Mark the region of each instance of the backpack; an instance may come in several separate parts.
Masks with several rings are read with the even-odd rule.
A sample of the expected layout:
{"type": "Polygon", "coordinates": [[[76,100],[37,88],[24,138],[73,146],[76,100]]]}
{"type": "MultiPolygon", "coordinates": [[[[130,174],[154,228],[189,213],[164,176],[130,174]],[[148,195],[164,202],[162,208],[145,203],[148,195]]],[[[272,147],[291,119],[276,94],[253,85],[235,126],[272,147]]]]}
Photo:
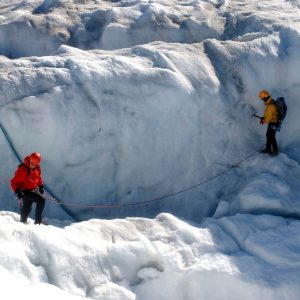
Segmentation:
{"type": "Polygon", "coordinates": [[[277,108],[278,114],[279,123],[280,123],[285,119],[287,111],[287,105],[286,105],[284,97],[279,97],[275,102],[277,108]]]}

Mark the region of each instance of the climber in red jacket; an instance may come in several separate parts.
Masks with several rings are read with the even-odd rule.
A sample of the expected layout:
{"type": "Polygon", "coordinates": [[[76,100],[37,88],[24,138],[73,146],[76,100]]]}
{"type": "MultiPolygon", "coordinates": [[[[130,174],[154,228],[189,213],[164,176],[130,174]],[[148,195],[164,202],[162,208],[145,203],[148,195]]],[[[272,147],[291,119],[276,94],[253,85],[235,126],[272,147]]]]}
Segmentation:
{"type": "Polygon", "coordinates": [[[14,178],[11,179],[11,187],[16,194],[20,202],[21,223],[27,223],[27,219],[32,207],[33,202],[37,203],[36,204],[35,217],[35,224],[41,224],[42,220],[42,214],[45,204],[45,198],[41,195],[44,194],[44,189],[41,171],[40,165],[41,159],[40,153],[35,152],[25,157],[24,163],[20,164],[16,170],[14,178]]]}

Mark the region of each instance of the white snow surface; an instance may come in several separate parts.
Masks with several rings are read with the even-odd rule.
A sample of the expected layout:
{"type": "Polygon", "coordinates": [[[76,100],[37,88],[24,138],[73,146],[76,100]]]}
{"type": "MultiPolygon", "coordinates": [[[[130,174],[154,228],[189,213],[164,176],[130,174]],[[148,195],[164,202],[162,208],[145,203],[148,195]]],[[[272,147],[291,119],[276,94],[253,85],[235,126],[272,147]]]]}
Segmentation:
{"type": "Polygon", "coordinates": [[[0,260],[1,299],[38,299],[153,300],[246,299],[299,300],[300,228],[300,159],[299,148],[300,76],[300,5],[298,0],[227,1],[132,0],[110,1],[72,0],[16,1],[2,0],[0,4],[0,141],[2,165],[0,169],[0,260]],[[33,151],[42,153],[42,170],[47,192],[44,225],[36,226],[31,218],[28,225],[19,223],[18,204],[8,183],[21,159],[33,151]],[[277,137],[280,153],[276,158],[257,153],[264,147],[266,126],[261,126],[258,119],[251,117],[254,112],[262,116],[264,108],[257,93],[266,88],[274,98],[284,95],[288,106],[288,114],[277,137]]]}
{"type": "Polygon", "coordinates": [[[18,214],[3,212],[0,217],[1,245],[1,263],[0,274],[3,287],[1,294],[6,299],[17,299],[21,297],[28,299],[50,299],[54,296],[58,299],[146,299],[181,299],[297,299],[300,291],[299,281],[300,241],[298,234],[300,227],[300,221],[265,215],[256,216],[244,214],[216,219],[209,219],[199,226],[187,223],[169,214],[160,214],[154,219],[132,218],[109,220],[92,219],[84,222],[68,224],[52,220],[54,225],[33,225],[32,221],[26,226],[18,222],[18,214]]]}

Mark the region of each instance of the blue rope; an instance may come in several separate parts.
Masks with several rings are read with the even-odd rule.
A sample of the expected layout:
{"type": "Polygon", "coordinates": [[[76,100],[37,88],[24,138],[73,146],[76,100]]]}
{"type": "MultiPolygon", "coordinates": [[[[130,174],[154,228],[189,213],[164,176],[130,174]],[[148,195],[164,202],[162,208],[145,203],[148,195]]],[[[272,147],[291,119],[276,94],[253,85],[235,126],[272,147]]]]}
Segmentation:
{"type": "Polygon", "coordinates": [[[103,205],[81,204],[74,203],[68,202],[58,202],[55,197],[51,196],[53,198],[48,200],[53,200],[57,202],[58,204],[68,206],[86,208],[121,208],[125,207],[134,206],[151,203],[153,202],[162,201],[167,198],[169,198],[179,194],[184,193],[195,188],[205,184],[208,182],[212,181],[226,173],[228,173],[233,169],[241,165],[241,164],[249,159],[257,153],[260,151],[258,149],[250,154],[242,160],[236,164],[231,166],[225,170],[222,171],[215,175],[196,184],[187,188],[185,188],[170,194],[156,198],[132,203],[111,205],[109,204],[103,205]]]}

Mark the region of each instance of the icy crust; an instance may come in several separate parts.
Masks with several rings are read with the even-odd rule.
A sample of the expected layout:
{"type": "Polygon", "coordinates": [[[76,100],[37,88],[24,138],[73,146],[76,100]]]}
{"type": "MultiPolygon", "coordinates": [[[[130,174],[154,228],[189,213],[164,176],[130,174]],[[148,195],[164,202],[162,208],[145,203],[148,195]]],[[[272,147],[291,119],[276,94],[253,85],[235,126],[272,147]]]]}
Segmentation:
{"type": "Polygon", "coordinates": [[[188,43],[198,42],[208,38],[220,38],[224,28],[224,18],[218,15],[218,1],[180,1],[176,0],[136,1],[70,1],[47,0],[43,1],[24,1],[0,8],[2,16],[0,20],[0,54],[13,58],[24,56],[40,55],[48,55],[55,51],[60,45],[65,44],[83,49],[117,49],[157,41],[188,43]]]}
{"type": "Polygon", "coordinates": [[[234,39],[240,41],[251,40],[277,32],[285,34],[290,30],[300,32],[299,4],[295,1],[278,0],[274,1],[264,0],[258,3],[251,1],[225,0],[190,1],[168,0],[142,1],[131,0],[113,1],[88,0],[84,1],[67,1],[55,0],[31,1],[11,1],[0,5],[0,54],[12,58],[36,55],[40,56],[52,54],[61,45],[67,45],[83,49],[118,49],[158,41],[163,41],[169,43],[194,43],[203,41],[208,38],[214,38],[219,40],[234,39]]]}
{"type": "Polygon", "coordinates": [[[86,222],[67,224],[50,219],[46,220],[49,225],[34,226],[31,218],[28,225],[17,223],[19,216],[13,213],[2,212],[0,219],[1,244],[0,255],[0,275],[5,290],[0,293],[8,299],[15,299],[20,295],[38,300],[42,293],[48,292],[55,297],[67,297],[63,299],[100,299],[110,300],[129,299],[161,300],[206,299],[241,299],[252,300],[262,298],[272,300],[296,300],[300,292],[298,283],[300,254],[300,240],[297,233],[300,229],[300,224],[298,220],[269,216],[238,215],[219,219],[207,219],[199,228],[188,224],[169,214],[160,214],[154,219],[131,218],[111,221],[94,219],[86,222]]]}
{"type": "Polygon", "coordinates": [[[279,0],[273,1],[263,0],[258,2],[254,1],[232,0],[227,0],[221,8],[224,12],[227,18],[227,22],[224,34],[224,39],[247,40],[255,38],[260,35],[262,36],[268,34],[281,31],[284,32],[289,29],[300,32],[300,7],[296,0],[279,0]]]}

